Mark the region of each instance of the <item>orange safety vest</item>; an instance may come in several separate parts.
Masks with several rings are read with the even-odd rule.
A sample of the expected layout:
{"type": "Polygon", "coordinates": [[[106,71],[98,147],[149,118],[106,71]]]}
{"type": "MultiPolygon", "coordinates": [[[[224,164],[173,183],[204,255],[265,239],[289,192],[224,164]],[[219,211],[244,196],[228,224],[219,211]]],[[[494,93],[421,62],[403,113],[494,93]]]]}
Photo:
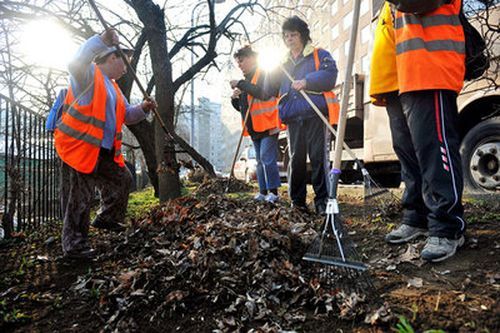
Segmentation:
{"type": "MultiPolygon", "coordinates": [[[[256,98],[247,93],[247,101],[250,108],[250,115],[254,131],[259,132],[270,131],[270,134],[277,133],[281,130],[281,123],[279,119],[279,114],[277,104],[277,99],[273,97],[271,99],[263,101],[256,98]]],[[[252,84],[256,85],[261,74],[259,69],[256,69],[251,81],[252,84]]],[[[244,136],[249,136],[246,126],[244,126],[244,136]]]]}
{"type": "MultiPolygon", "coordinates": [[[[328,109],[328,113],[329,123],[332,125],[337,124],[338,122],[340,108],[338,100],[334,92],[332,91],[326,91],[328,92],[323,92],[327,105],[328,109]]],[[[318,54],[318,48],[315,48],[313,53],[315,65],[315,70],[318,71],[320,66],[320,62],[318,54]]]]}
{"type": "MultiPolygon", "coordinates": [[[[92,102],[87,105],[79,105],[75,100],[71,87],[68,90],[66,98],[64,102],[63,111],[60,122],[54,132],[56,151],[62,160],[77,171],[88,174],[93,172],[97,163],[102,140],[104,135],[104,129],[106,117],[106,102],[107,94],[104,77],[100,69],[95,65],[94,78],[94,86],[92,102]]],[[[114,151],[115,149],[114,161],[123,168],[124,166],[124,160],[121,152],[122,134],[121,130],[125,119],[125,101],[117,84],[112,80],[113,85],[116,93],[116,133],[114,143],[114,151]]]]}
{"type": "Polygon", "coordinates": [[[462,26],[459,17],[461,6],[461,0],[452,0],[450,4],[446,4],[429,13],[420,15],[403,13],[397,10],[395,24],[396,52],[396,59],[399,89],[401,93],[412,91],[442,89],[460,92],[463,85],[465,70],[465,40],[462,26]]]}

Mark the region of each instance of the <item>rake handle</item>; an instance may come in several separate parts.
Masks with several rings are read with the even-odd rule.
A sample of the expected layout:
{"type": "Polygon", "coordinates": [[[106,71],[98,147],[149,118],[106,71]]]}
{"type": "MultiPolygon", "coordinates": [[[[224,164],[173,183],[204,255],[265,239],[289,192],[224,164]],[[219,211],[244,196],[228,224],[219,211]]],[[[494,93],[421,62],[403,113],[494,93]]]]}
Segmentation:
{"type": "Polygon", "coordinates": [[[254,99],[252,97],[249,104],[244,118],[242,130],[239,139],[235,153],[232,163],[229,177],[226,189],[226,193],[229,189],[230,182],[234,175],[234,169],[238,154],[239,154],[239,149],[240,149],[243,138],[245,128],[250,114],[250,110],[253,104],[254,99]]]}
{"type": "MultiPolygon", "coordinates": [[[[336,137],[338,137],[338,133],[332,126],[323,114],[310,98],[303,90],[299,90],[299,92],[313,109],[318,116],[324,123],[332,134],[336,137]]],[[[353,159],[355,159],[359,166],[364,169],[364,166],[361,161],[359,161],[355,154],[347,144],[343,141],[343,147],[353,159]]],[[[284,67],[280,64],[280,68],[290,81],[294,82],[294,79],[284,67]]]]}
{"type": "MultiPolygon", "coordinates": [[[[124,62],[126,66],[128,71],[132,76],[137,85],[141,91],[145,99],[149,99],[150,97],[137,76],[135,71],[132,67],[127,57],[123,51],[118,43],[115,46],[117,50],[124,62]]],[[[88,0],[89,4],[93,9],[99,20],[103,26],[105,30],[109,30],[110,28],[108,24],[103,17],[98,8],[94,0],[88,0]]],[[[159,113],[154,107],[153,112],[163,130],[169,137],[173,137],[168,130],[159,113]]]]}

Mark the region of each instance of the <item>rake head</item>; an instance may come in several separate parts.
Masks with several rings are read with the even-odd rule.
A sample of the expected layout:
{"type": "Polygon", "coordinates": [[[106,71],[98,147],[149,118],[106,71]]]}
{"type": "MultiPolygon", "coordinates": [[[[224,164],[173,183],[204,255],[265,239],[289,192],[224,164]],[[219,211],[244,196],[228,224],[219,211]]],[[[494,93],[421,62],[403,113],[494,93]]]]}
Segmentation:
{"type": "Polygon", "coordinates": [[[323,289],[332,291],[334,293],[341,291],[349,294],[354,292],[359,295],[374,295],[377,291],[372,281],[372,277],[367,270],[364,271],[337,266],[327,265],[317,263],[313,263],[310,268],[310,273],[317,277],[320,284],[323,289]]]}
{"type": "Polygon", "coordinates": [[[314,240],[304,255],[302,259],[307,261],[319,263],[327,265],[337,266],[353,270],[363,271],[367,269],[366,265],[356,260],[348,259],[346,258],[352,258],[352,252],[344,253],[342,257],[342,253],[339,249],[337,241],[333,235],[326,235],[322,240],[320,235],[314,240]]]}
{"type": "Polygon", "coordinates": [[[370,221],[379,218],[385,219],[388,218],[393,218],[398,215],[401,209],[401,202],[399,198],[389,190],[378,185],[368,173],[364,173],[364,197],[365,217],[370,221]]]}
{"type": "Polygon", "coordinates": [[[364,271],[368,268],[361,261],[353,242],[349,240],[344,230],[343,224],[338,213],[338,209],[336,199],[329,199],[327,205],[327,214],[322,233],[315,238],[304,255],[303,260],[312,262],[341,267],[350,270],[364,271]]]}
{"type": "Polygon", "coordinates": [[[324,232],[315,238],[304,255],[303,260],[308,261],[311,265],[311,273],[317,277],[322,288],[336,293],[340,291],[348,293],[356,293],[360,295],[370,295],[375,293],[376,291],[366,265],[361,262],[360,257],[353,242],[348,237],[340,220],[339,215],[331,214],[327,214],[325,225],[324,232]],[[333,223],[335,223],[335,232],[330,232],[333,223]]]}

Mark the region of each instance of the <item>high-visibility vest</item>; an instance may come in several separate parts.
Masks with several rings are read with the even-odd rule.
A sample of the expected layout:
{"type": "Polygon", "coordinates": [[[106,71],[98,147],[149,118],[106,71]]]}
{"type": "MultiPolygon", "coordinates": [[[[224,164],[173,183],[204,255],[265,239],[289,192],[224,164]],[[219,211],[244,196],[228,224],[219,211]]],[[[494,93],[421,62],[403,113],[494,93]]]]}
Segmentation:
{"type": "MultiPolygon", "coordinates": [[[[61,120],[54,133],[56,151],[62,160],[77,171],[88,174],[93,172],[97,163],[102,140],[104,135],[104,129],[106,118],[106,104],[107,94],[104,77],[98,66],[95,66],[94,77],[94,86],[92,102],[87,105],[80,105],[75,100],[71,87],[69,89],[64,104],[61,120]]],[[[114,142],[114,161],[122,167],[125,166],[123,157],[121,153],[122,135],[122,128],[125,118],[125,101],[117,84],[112,80],[113,85],[116,93],[116,132],[114,142]]]]}
{"type": "Polygon", "coordinates": [[[392,92],[398,91],[398,83],[396,61],[396,56],[395,39],[393,21],[390,4],[386,1],[381,11],[377,26],[375,30],[374,41],[370,70],[370,94],[373,105],[384,106],[387,104],[384,94],[392,92]]]}
{"type": "MultiPolygon", "coordinates": [[[[328,112],[329,123],[332,125],[337,124],[338,122],[340,108],[338,100],[334,92],[332,91],[322,92],[326,101],[328,112]]],[[[320,62],[318,52],[318,48],[315,48],[313,53],[315,66],[316,71],[318,71],[320,67],[320,62]]]]}
{"type": "Polygon", "coordinates": [[[465,42],[463,29],[459,17],[461,6],[461,0],[452,0],[451,3],[443,5],[430,13],[419,15],[404,13],[397,11],[395,23],[396,57],[399,89],[401,93],[413,91],[440,89],[449,90],[460,92],[463,85],[465,70],[465,42]]]}
{"type": "MultiPolygon", "coordinates": [[[[277,99],[273,97],[268,100],[260,100],[249,94],[247,94],[247,100],[254,132],[262,132],[269,131],[270,134],[278,133],[281,129],[281,123],[279,119],[279,115],[277,103],[277,99]]],[[[251,84],[257,85],[257,83],[261,73],[257,68],[251,80],[251,84]]],[[[244,126],[244,136],[249,136],[246,126],[244,126]]]]}

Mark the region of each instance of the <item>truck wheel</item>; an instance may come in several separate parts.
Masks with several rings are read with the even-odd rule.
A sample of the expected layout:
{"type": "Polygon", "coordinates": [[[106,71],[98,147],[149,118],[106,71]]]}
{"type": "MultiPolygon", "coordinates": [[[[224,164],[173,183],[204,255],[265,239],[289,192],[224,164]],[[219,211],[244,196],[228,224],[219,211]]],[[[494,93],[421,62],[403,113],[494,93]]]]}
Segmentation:
{"type": "Polygon", "coordinates": [[[463,139],[460,147],[460,151],[462,159],[462,166],[464,177],[464,185],[469,191],[476,192],[493,192],[500,191],[500,117],[494,117],[481,122],[471,129],[463,139]]]}

